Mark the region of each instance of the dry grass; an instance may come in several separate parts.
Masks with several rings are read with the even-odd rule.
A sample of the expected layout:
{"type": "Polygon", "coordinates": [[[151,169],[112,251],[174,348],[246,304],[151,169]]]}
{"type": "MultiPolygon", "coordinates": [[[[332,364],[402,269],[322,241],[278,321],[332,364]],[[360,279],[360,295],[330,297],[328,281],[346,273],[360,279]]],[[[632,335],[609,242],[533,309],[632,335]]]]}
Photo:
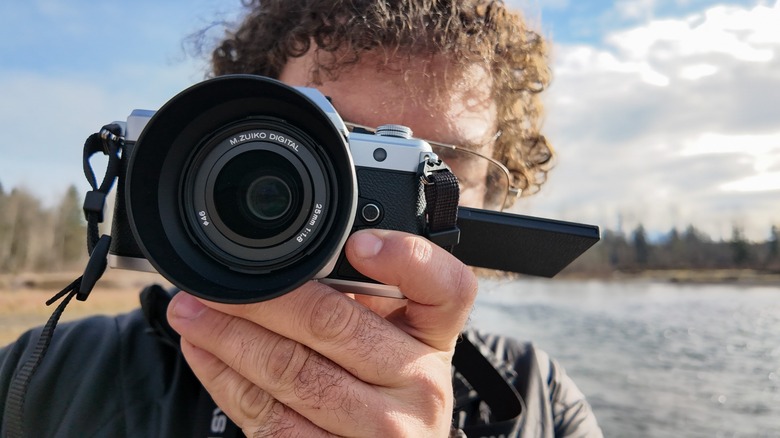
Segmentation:
{"type": "Polygon", "coordinates": [[[659,281],[684,284],[730,284],[758,286],[764,285],[769,286],[777,286],[780,282],[780,273],[774,272],[757,271],[750,269],[719,269],[701,270],[679,269],[669,269],[667,270],[649,270],[637,273],[629,274],[617,274],[613,276],[617,278],[659,281]]]}
{"type": "MultiPolygon", "coordinates": [[[[0,346],[7,345],[28,329],[46,323],[55,306],[45,306],[46,301],[80,275],[79,273],[30,273],[0,276],[0,346]]],[[[139,306],[139,294],[143,287],[151,283],[158,283],[166,287],[171,285],[158,274],[143,273],[108,269],[86,301],[73,300],[62,315],[61,322],[97,314],[119,314],[139,306]]]]}

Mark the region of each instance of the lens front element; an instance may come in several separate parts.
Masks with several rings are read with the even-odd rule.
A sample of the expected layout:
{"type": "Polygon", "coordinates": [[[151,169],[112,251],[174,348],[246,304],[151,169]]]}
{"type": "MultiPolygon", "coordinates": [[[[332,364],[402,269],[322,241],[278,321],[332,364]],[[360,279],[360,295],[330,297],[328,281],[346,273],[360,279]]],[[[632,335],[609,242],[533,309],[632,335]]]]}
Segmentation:
{"type": "Polygon", "coordinates": [[[296,166],[290,160],[295,158],[290,154],[282,155],[265,149],[268,145],[256,144],[257,149],[239,153],[228,160],[219,160],[217,166],[223,161],[228,161],[219,171],[213,187],[213,200],[218,216],[225,227],[222,232],[228,235],[236,235],[232,238],[241,244],[245,239],[252,240],[268,239],[283,234],[292,227],[299,226],[302,220],[300,215],[305,199],[310,202],[310,193],[313,188],[304,185],[304,179],[307,185],[312,184],[303,166],[296,166]]]}
{"type": "Polygon", "coordinates": [[[246,205],[250,212],[262,221],[272,221],[281,217],[290,209],[292,193],[290,187],[281,179],[275,176],[262,176],[251,183],[246,193],[246,205]]]}

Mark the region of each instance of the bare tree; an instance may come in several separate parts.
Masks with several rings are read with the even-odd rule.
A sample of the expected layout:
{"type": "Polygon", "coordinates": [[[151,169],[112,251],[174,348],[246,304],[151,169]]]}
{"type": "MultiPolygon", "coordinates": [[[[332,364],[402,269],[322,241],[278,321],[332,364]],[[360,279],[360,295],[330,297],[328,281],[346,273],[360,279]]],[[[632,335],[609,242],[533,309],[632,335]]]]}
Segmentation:
{"type": "Polygon", "coordinates": [[[85,261],[86,249],[86,228],[83,213],[81,198],[75,186],[70,186],[64,196],[56,210],[56,214],[54,222],[54,244],[56,259],[53,263],[58,268],[71,268],[85,261]]]}

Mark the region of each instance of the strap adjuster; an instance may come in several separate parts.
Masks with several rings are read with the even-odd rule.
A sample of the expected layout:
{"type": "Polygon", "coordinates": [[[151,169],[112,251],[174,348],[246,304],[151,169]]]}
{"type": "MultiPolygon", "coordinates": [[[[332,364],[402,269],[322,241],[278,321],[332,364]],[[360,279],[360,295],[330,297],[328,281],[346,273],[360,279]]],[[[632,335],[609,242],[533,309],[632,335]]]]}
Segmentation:
{"type": "Polygon", "coordinates": [[[106,194],[97,190],[92,190],[87,192],[84,202],[83,207],[85,218],[88,222],[90,219],[90,214],[97,214],[96,218],[98,223],[102,223],[104,219],[104,214],[106,194]]]}
{"type": "Polygon", "coordinates": [[[434,156],[420,164],[421,179],[426,202],[426,217],[427,221],[426,238],[441,247],[451,252],[454,247],[459,243],[460,231],[457,225],[457,214],[459,198],[459,187],[457,178],[446,164],[434,156]]]}

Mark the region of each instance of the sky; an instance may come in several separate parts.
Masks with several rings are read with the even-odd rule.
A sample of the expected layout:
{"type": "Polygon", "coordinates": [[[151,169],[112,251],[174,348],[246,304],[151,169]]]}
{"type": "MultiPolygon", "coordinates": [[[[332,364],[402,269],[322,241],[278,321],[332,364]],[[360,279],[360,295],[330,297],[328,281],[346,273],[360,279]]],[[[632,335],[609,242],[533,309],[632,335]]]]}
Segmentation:
{"type": "MultiPolygon", "coordinates": [[[[690,223],[716,239],[728,239],[736,226],[751,240],[766,241],[772,224],[780,226],[780,0],[639,0],[595,1],[559,0],[507,0],[508,4],[524,13],[530,23],[551,41],[553,83],[545,93],[546,117],[543,131],[557,151],[557,164],[539,194],[520,200],[516,212],[595,225],[629,233],[640,224],[653,236],[662,236],[673,228],[684,230],[690,223]]],[[[82,145],[87,136],[113,120],[124,120],[133,108],[156,109],[181,90],[205,78],[205,57],[193,50],[188,37],[220,21],[234,21],[241,11],[240,0],[136,0],[130,8],[126,2],[83,0],[0,1],[0,183],[6,191],[21,186],[51,204],[73,183],[84,193],[89,189],[81,170],[82,145]]]]}

